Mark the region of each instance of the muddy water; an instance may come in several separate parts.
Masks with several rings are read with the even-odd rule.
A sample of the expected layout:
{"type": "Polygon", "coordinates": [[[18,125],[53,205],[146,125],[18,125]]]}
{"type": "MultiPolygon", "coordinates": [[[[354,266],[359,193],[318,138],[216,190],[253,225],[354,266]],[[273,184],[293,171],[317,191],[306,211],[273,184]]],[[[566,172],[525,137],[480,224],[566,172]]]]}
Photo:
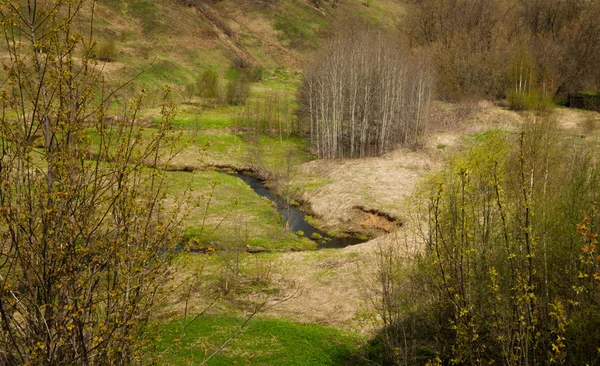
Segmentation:
{"type": "Polygon", "coordinates": [[[365,240],[354,237],[346,237],[342,238],[336,237],[332,237],[322,232],[307,222],[304,213],[297,209],[286,204],[285,200],[271,192],[260,179],[244,174],[238,173],[234,175],[243,181],[255,191],[259,196],[264,197],[275,203],[278,211],[282,216],[284,222],[289,229],[295,232],[302,231],[304,236],[312,240],[316,241],[319,249],[326,248],[343,248],[352,245],[363,243],[365,240]],[[312,237],[315,233],[321,236],[323,239],[316,240],[312,237]]]}

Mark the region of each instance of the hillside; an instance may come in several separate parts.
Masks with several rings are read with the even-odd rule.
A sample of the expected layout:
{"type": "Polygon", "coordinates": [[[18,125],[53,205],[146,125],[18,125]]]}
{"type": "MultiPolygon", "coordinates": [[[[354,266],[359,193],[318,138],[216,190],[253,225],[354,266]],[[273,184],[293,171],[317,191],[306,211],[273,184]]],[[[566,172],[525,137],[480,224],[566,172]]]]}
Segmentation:
{"type": "Polygon", "coordinates": [[[111,45],[109,61],[103,66],[109,79],[115,81],[131,77],[143,71],[138,81],[146,87],[158,88],[165,84],[172,85],[181,92],[186,84],[192,82],[201,71],[212,66],[225,78],[228,69],[236,63],[243,62],[262,69],[270,76],[275,70],[296,72],[304,65],[318,45],[320,39],[335,22],[348,18],[361,18],[379,26],[393,27],[404,12],[404,7],[400,0],[365,1],[361,0],[344,1],[334,6],[325,0],[318,9],[311,0],[285,1],[235,1],[169,0],[163,1],[141,0],[99,0],[96,15],[96,34],[100,47],[111,45]]]}

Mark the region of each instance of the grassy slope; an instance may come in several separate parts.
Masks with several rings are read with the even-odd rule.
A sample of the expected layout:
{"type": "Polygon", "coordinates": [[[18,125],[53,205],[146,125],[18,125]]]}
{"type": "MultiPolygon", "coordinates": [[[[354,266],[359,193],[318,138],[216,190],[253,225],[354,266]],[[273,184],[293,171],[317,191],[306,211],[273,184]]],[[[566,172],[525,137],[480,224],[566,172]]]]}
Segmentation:
{"type": "Polygon", "coordinates": [[[338,19],[350,17],[360,17],[377,24],[392,27],[397,19],[404,15],[404,8],[399,0],[371,0],[368,7],[360,0],[343,1],[335,10],[328,4],[318,10],[311,6],[309,0],[260,2],[245,0],[225,0],[214,4],[209,1],[201,1],[201,7],[185,6],[182,0],[155,1],[151,0],[99,0],[96,15],[96,36],[102,42],[112,42],[116,47],[113,61],[105,66],[109,79],[116,81],[145,71],[137,80],[147,88],[157,89],[168,83],[179,90],[205,68],[212,66],[223,76],[236,58],[243,58],[272,72],[280,68],[298,70],[308,60],[319,42],[319,36],[338,19]]]}
{"type": "Polygon", "coordinates": [[[316,245],[309,240],[300,238],[290,231],[283,228],[281,218],[273,208],[271,202],[258,196],[244,183],[238,178],[223,173],[207,171],[191,174],[172,172],[168,173],[168,188],[167,193],[175,195],[180,192],[181,188],[189,185],[195,196],[201,198],[201,205],[188,216],[184,224],[186,236],[196,238],[207,245],[220,248],[241,247],[245,245],[262,246],[272,249],[280,249],[285,247],[296,246],[312,248],[316,245]]]}

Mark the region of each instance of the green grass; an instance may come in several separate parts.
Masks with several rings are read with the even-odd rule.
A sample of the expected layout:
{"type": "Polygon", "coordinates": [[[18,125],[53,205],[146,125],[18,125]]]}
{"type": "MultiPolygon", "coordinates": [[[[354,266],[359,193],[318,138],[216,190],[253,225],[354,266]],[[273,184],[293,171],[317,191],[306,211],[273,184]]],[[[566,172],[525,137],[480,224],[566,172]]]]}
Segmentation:
{"type": "Polygon", "coordinates": [[[279,32],[278,38],[282,41],[286,41],[290,47],[299,49],[314,48],[318,47],[318,30],[326,25],[324,18],[321,14],[316,15],[309,13],[303,14],[303,12],[295,11],[296,12],[280,15],[274,22],[274,29],[279,32]]]}
{"type": "Polygon", "coordinates": [[[177,115],[174,121],[172,121],[172,125],[183,128],[190,129],[202,128],[205,129],[223,129],[232,127],[234,118],[241,112],[242,107],[237,107],[225,106],[208,109],[204,109],[196,105],[184,105],[179,107],[177,115]]]}
{"type": "Polygon", "coordinates": [[[263,246],[269,249],[275,250],[293,246],[297,246],[309,249],[314,248],[314,242],[304,238],[300,238],[292,232],[284,228],[282,219],[270,201],[255,194],[250,187],[236,177],[215,171],[193,173],[177,172],[167,172],[167,194],[176,197],[181,196],[189,186],[191,190],[192,198],[199,205],[183,222],[184,234],[188,237],[195,237],[203,243],[222,248],[231,247],[237,245],[263,246]]]}
{"type": "Polygon", "coordinates": [[[312,177],[308,179],[304,179],[301,183],[294,184],[294,188],[299,190],[310,191],[318,189],[326,186],[334,182],[331,178],[323,177],[312,177]]]}
{"type": "Polygon", "coordinates": [[[509,131],[502,130],[496,129],[492,129],[487,131],[478,133],[471,134],[466,136],[469,139],[474,143],[482,143],[496,136],[500,136],[504,137],[510,133],[509,131]]]}
{"type": "Polygon", "coordinates": [[[167,59],[160,59],[149,64],[140,76],[136,79],[136,83],[154,87],[159,89],[165,85],[170,84],[184,85],[193,79],[194,75],[190,70],[171,60],[167,59]]]}
{"type": "Polygon", "coordinates": [[[268,168],[270,166],[276,169],[285,164],[287,159],[290,159],[290,163],[294,166],[313,160],[315,158],[309,150],[309,142],[306,138],[295,136],[281,137],[272,135],[270,136],[262,136],[258,142],[258,149],[260,149],[261,157],[268,168]]]}
{"type": "Polygon", "coordinates": [[[283,68],[278,68],[273,72],[273,76],[264,79],[259,85],[272,90],[282,90],[292,92],[296,92],[297,88],[301,81],[301,74],[296,72],[292,72],[287,70],[283,68]]]}
{"type": "MultiPolygon", "coordinates": [[[[303,325],[284,320],[261,318],[251,320],[243,331],[224,349],[210,361],[209,365],[274,365],[299,366],[338,365],[343,364],[356,350],[360,342],[359,337],[319,325],[303,325]]],[[[158,364],[172,365],[199,364],[220,345],[233,335],[244,321],[240,318],[226,315],[203,316],[181,331],[189,322],[180,320],[164,324],[160,329],[160,335],[154,344],[155,349],[152,353],[158,357],[158,364]]]]}
{"type": "Polygon", "coordinates": [[[128,7],[129,12],[141,22],[143,29],[143,33],[146,35],[152,35],[161,33],[167,28],[165,24],[162,23],[159,10],[152,0],[130,0],[128,7]]]}

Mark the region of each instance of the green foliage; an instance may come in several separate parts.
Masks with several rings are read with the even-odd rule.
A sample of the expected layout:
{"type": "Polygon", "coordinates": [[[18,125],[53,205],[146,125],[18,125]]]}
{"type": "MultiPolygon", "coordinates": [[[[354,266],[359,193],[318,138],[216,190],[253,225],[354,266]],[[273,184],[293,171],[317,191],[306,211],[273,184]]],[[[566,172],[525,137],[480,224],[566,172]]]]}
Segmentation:
{"type": "MultiPolygon", "coordinates": [[[[597,357],[597,339],[585,344],[577,339],[587,328],[580,319],[596,325],[600,321],[596,308],[600,299],[593,273],[598,269],[595,253],[591,255],[593,264],[587,272],[582,269],[581,254],[595,250],[595,228],[600,219],[594,214],[581,221],[584,212],[592,212],[599,193],[600,166],[592,151],[576,146],[573,151],[560,143],[552,120],[538,115],[530,119],[518,137],[494,132],[476,136],[472,146],[452,160],[450,167],[430,179],[423,187],[419,197],[427,202],[420,211],[428,220],[426,253],[409,283],[401,281],[382,293],[388,294],[408,286],[429,288],[431,304],[423,311],[399,311],[403,316],[390,322],[391,327],[407,328],[412,317],[423,316],[424,324],[411,337],[432,346],[434,333],[438,344],[433,349],[445,363],[471,364],[475,360],[489,361],[502,359],[505,364],[588,363],[597,357]]],[[[380,264],[383,273],[390,278],[402,268],[402,258],[380,264]]],[[[407,302],[398,295],[383,301],[394,309],[407,302]]],[[[393,347],[402,347],[402,333],[391,337],[393,347]]],[[[408,360],[417,351],[409,349],[399,359],[408,360]]]]}
{"type": "Polygon", "coordinates": [[[248,75],[248,79],[252,82],[259,82],[263,81],[263,80],[268,73],[267,72],[263,67],[257,66],[255,67],[251,67],[251,68],[247,73],[248,75]]]}
{"type": "Polygon", "coordinates": [[[311,235],[311,239],[315,240],[319,240],[323,239],[322,235],[316,232],[311,235]]]}
{"type": "MultiPolygon", "coordinates": [[[[340,365],[350,358],[359,340],[356,336],[348,335],[336,330],[318,325],[303,325],[283,320],[267,319],[252,319],[248,325],[230,345],[212,360],[210,364],[219,365],[244,364],[248,363],[266,365],[311,365],[340,365]]],[[[222,316],[204,316],[191,323],[184,331],[183,328],[188,322],[181,320],[164,325],[161,329],[162,334],[156,342],[156,354],[161,354],[161,364],[180,365],[191,363],[196,364],[200,363],[218,346],[230,337],[243,322],[240,318],[221,315],[222,316]]]]}
{"type": "Polygon", "coordinates": [[[191,101],[192,97],[197,94],[197,88],[196,83],[192,82],[185,85],[185,93],[188,101],[191,101]]]}
{"type": "Polygon", "coordinates": [[[507,94],[507,100],[511,108],[517,110],[522,110],[545,111],[550,110],[554,105],[552,97],[536,90],[530,91],[518,91],[510,90],[507,94]]]}
{"type": "Polygon", "coordinates": [[[198,95],[205,98],[216,99],[219,95],[219,75],[215,70],[211,68],[206,68],[197,80],[196,83],[198,95]]]}
{"type": "MultiPolygon", "coordinates": [[[[550,109],[553,105],[552,98],[548,91],[540,87],[540,82],[538,75],[536,68],[536,61],[527,50],[523,49],[514,56],[509,73],[509,80],[511,87],[507,94],[507,99],[511,108],[517,110],[530,110],[545,111],[550,109]]],[[[543,85],[544,80],[540,80],[543,85]]]]}
{"type": "Polygon", "coordinates": [[[144,100],[143,92],[129,100],[118,120],[106,117],[109,102],[105,93],[107,89],[93,59],[94,51],[87,40],[92,30],[85,1],[69,0],[54,2],[51,11],[44,7],[17,7],[11,2],[2,0],[0,18],[10,57],[5,65],[8,79],[1,87],[0,139],[2,143],[0,185],[0,235],[4,239],[0,249],[0,365],[90,364],[129,364],[138,357],[139,337],[144,331],[157,293],[162,287],[179,234],[177,228],[182,216],[190,209],[185,192],[167,205],[164,199],[164,163],[170,159],[177,137],[168,130],[176,109],[165,92],[160,110],[161,119],[152,132],[145,135],[139,127],[137,118],[144,100]],[[45,27],[31,27],[37,19],[43,19],[45,27]],[[36,42],[44,37],[44,51],[36,42]],[[33,131],[42,137],[34,144],[33,131]]]}

